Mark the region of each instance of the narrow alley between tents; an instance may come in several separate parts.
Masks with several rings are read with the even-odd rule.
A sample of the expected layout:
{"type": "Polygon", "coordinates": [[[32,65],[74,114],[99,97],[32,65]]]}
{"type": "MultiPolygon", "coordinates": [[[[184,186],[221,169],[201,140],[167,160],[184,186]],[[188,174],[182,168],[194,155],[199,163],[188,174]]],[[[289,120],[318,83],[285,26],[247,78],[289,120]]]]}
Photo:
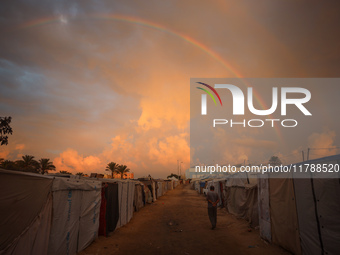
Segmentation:
{"type": "Polygon", "coordinates": [[[155,202],[147,205],[138,212],[136,212],[129,223],[117,229],[107,237],[101,236],[97,239],[88,247],[78,255],[103,254],[205,254],[290,254],[278,246],[268,243],[261,239],[257,229],[249,228],[249,223],[242,219],[237,219],[234,215],[228,214],[225,208],[218,208],[217,228],[212,231],[207,212],[207,203],[204,196],[199,194],[187,184],[177,186],[175,189],[169,191],[155,202]]]}

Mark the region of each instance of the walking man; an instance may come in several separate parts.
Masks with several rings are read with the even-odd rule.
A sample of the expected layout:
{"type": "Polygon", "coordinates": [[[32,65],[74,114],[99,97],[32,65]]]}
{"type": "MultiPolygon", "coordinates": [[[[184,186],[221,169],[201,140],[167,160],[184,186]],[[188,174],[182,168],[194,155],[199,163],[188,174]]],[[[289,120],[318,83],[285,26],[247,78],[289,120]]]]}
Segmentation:
{"type": "Polygon", "coordinates": [[[209,190],[207,194],[208,208],[208,213],[210,221],[212,225],[212,229],[214,229],[216,228],[217,218],[217,205],[219,201],[219,197],[217,193],[214,190],[214,186],[210,186],[210,192],[209,190]]]}

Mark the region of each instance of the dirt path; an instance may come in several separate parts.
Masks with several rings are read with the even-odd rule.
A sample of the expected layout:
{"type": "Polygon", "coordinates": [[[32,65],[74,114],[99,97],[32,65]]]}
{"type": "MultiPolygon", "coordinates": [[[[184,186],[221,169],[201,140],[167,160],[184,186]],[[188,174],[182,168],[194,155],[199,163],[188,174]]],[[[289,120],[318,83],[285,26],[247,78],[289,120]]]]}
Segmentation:
{"type": "Polygon", "coordinates": [[[79,255],[110,254],[192,254],[196,255],[207,254],[289,254],[282,249],[274,245],[267,244],[259,238],[258,230],[253,230],[248,233],[248,225],[246,221],[238,219],[227,213],[225,209],[218,209],[217,229],[212,230],[207,213],[207,205],[204,196],[197,194],[196,190],[191,190],[189,185],[182,185],[173,190],[168,192],[154,203],[143,208],[139,212],[135,213],[131,221],[126,225],[116,230],[108,237],[100,237],[79,255]]]}

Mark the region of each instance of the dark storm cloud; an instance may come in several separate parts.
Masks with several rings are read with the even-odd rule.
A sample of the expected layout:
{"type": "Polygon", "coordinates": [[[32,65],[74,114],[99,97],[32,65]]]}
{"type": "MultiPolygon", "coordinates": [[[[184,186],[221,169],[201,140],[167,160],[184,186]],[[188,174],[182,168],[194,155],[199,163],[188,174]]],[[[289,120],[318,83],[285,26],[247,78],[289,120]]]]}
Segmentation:
{"type": "MultiPolygon", "coordinates": [[[[169,171],[176,167],[177,158],[188,159],[189,81],[191,77],[228,77],[236,75],[210,55],[213,51],[241,74],[250,77],[316,77],[325,76],[334,77],[339,75],[339,52],[338,41],[339,7],[336,1],[325,2],[265,1],[68,1],[25,1],[3,1],[0,10],[0,30],[2,37],[0,41],[0,105],[2,114],[13,115],[13,123],[16,129],[12,140],[19,144],[25,144],[23,153],[55,157],[55,152],[61,152],[56,162],[68,161],[73,170],[75,162],[91,170],[99,165],[103,168],[108,160],[119,160],[131,163],[137,169],[154,173],[163,168],[169,171]],[[116,14],[152,22],[156,27],[121,20],[103,19],[102,14],[116,14]],[[54,17],[54,22],[37,25],[34,21],[45,20],[54,17]],[[195,39],[190,43],[182,37],[195,39]],[[205,46],[198,48],[196,41],[205,46]]],[[[242,148],[238,140],[236,158],[251,155],[251,150],[242,148]]],[[[268,142],[258,141],[266,146],[268,142]]]]}

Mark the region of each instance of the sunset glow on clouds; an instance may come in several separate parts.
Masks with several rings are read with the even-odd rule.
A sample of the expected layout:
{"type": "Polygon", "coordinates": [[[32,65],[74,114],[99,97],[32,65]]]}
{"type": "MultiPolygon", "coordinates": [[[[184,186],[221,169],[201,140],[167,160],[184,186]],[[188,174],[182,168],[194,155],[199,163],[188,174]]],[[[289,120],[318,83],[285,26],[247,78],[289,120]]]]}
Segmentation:
{"type": "MultiPolygon", "coordinates": [[[[0,44],[0,116],[12,116],[13,134],[10,138],[9,145],[0,147],[0,157],[14,160],[25,154],[33,155],[38,159],[44,157],[50,158],[59,170],[89,173],[93,172],[104,173],[105,167],[111,161],[127,165],[137,177],[150,174],[155,177],[165,177],[171,173],[177,173],[177,161],[183,162],[182,169],[190,167],[190,136],[189,132],[190,114],[190,78],[195,77],[303,77],[339,77],[338,32],[335,24],[339,24],[339,17],[333,6],[317,6],[307,9],[293,2],[257,4],[252,0],[242,4],[234,1],[187,2],[177,1],[162,3],[156,2],[122,1],[93,3],[69,1],[48,2],[40,1],[5,2],[0,10],[2,38],[0,44]]],[[[261,162],[268,160],[268,152],[279,155],[297,154],[285,161],[301,160],[301,150],[308,147],[335,146],[340,145],[338,130],[325,131],[325,125],[308,131],[303,141],[286,145],[284,149],[272,139],[259,139],[252,134],[241,134],[237,138],[221,130],[225,142],[221,144],[220,152],[228,162],[241,163],[245,160],[261,162]]],[[[334,154],[338,152],[325,150],[319,156],[334,154]]]]}

